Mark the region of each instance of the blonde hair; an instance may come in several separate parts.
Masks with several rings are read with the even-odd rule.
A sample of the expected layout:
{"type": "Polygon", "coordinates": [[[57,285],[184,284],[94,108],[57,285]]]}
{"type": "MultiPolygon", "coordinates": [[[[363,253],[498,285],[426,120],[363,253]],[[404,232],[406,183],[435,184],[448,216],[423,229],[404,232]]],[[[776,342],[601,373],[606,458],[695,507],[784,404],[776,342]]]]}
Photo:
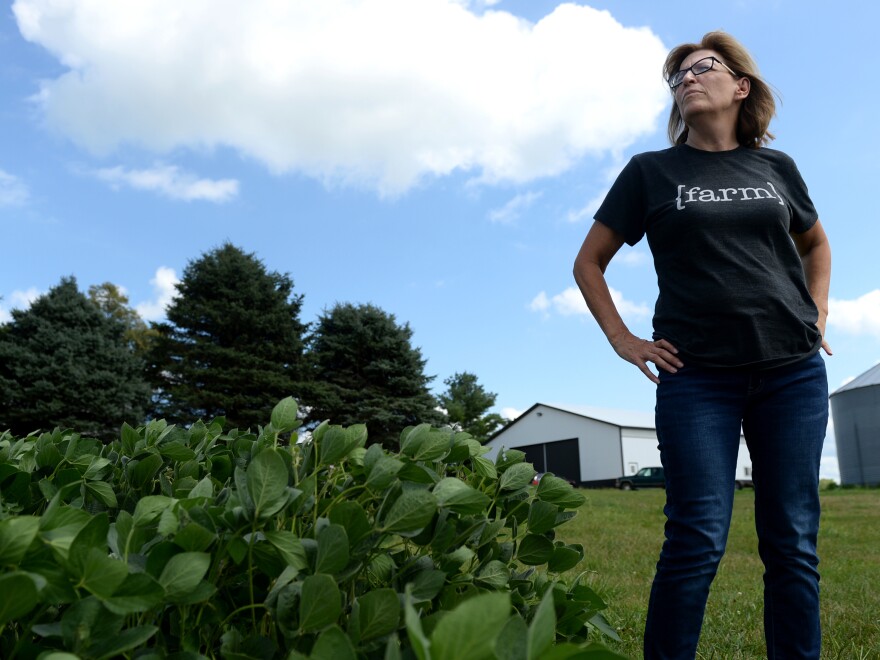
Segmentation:
{"type": "MultiPolygon", "coordinates": [[[[713,31],[704,35],[700,43],[689,43],[680,45],[672,49],[668,55],[664,64],[664,77],[668,80],[670,76],[679,70],[684,60],[692,53],[698,50],[711,50],[716,52],[728,67],[734,71],[738,77],[746,77],[750,82],[750,90],[748,95],[742,102],[737,120],[736,135],[738,143],[743,147],[757,148],[765,145],[774,139],[774,135],[768,130],[770,122],[776,111],[776,107],[773,90],[760,76],[757,65],[743,45],[730,35],[722,31],[713,31]]],[[[668,136],[671,143],[675,145],[686,143],[689,130],[682,117],[677,104],[673,102],[668,123],[668,136]]]]}

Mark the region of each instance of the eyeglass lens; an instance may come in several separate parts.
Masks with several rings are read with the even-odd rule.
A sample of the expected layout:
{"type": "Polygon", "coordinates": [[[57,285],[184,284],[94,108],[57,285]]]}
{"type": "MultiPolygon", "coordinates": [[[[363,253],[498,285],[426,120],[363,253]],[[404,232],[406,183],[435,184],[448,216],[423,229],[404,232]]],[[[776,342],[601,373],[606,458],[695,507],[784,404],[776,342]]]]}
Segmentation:
{"type": "Polygon", "coordinates": [[[714,65],[715,58],[711,56],[699,60],[689,67],[678,71],[672,75],[669,81],[670,86],[675,87],[682,83],[689,70],[695,75],[700,75],[712,69],[714,65]]]}

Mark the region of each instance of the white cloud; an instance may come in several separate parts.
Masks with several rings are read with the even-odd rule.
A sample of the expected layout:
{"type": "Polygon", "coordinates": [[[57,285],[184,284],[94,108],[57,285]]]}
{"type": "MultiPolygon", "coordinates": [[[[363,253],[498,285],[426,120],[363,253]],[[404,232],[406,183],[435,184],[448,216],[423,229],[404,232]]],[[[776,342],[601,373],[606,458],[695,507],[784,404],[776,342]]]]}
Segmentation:
{"type": "Polygon", "coordinates": [[[125,186],[139,190],[155,192],[172,199],[188,201],[201,200],[222,203],[234,198],[238,193],[238,181],[231,179],[214,180],[201,178],[170,165],[158,165],[150,169],[133,170],[119,167],[100,169],[94,173],[96,177],[114,187],[125,186]]]}
{"type": "Polygon", "coordinates": [[[506,224],[512,223],[519,217],[521,213],[532,205],[543,194],[540,192],[530,192],[526,193],[518,194],[501,207],[490,211],[488,215],[490,221],[497,223],[506,224]]]}
{"type": "Polygon", "coordinates": [[[150,282],[154,289],[155,300],[143,302],[134,307],[143,320],[156,321],[164,318],[166,308],[177,295],[176,285],[179,281],[174,270],[168,267],[162,266],[157,269],[155,276],[150,282]]]}
{"type": "MultiPolygon", "coordinates": [[[[550,298],[543,290],[531,301],[529,308],[533,311],[549,313],[551,310],[563,316],[580,315],[587,315],[591,314],[580,292],[577,287],[570,287],[550,298]]],[[[635,303],[624,298],[623,293],[609,286],[611,297],[621,316],[625,319],[632,319],[636,320],[650,317],[651,309],[644,303],[635,303]]]]}
{"type": "Polygon", "coordinates": [[[508,420],[514,420],[520,416],[524,411],[511,407],[505,407],[501,409],[501,416],[508,420]]]}
{"type": "Polygon", "coordinates": [[[593,197],[582,207],[580,209],[569,211],[567,215],[567,220],[572,223],[578,222],[585,218],[588,219],[592,219],[599,208],[604,199],[607,194],[608,190],[604,190],[593,197]]]}
{"type": "Polygon", "coordinates": [[[880,289],[875,289],[853,300],[842,300],[833,298],[829,299],[829,312],[827,322],[828,326],[849,333],[859,335],[865,334],[880,339],[880,289]]]}
{"type": "Polygon", "coordinates": [[[625,265],[633,267],[640,266],[648,262],[649,260],[648,256],[645,252],[638,250],[626,250],[617,256],[616,255],[616,260],[625,265]]]}
{"type": "Polygon", "coordinates": [[[561,4],[535,24],[502,10],[474,11],[454,0],[329,0],[321,2],[279,2],[275,0],[227,0],[221,9],[206,0],[129,3],[113,0],[15,0],[13,9],[22,37],[51,51],[69,70],[44,84],[36,98],[49,125],[95,153],[107,153],[125,144],[163,153],[176,149],[232,148],[278,172],[301,172],[326,182],[375,187],[382,194],[400,194],[426,177],[465,171],[484,182],[524,182],[563,172],[583,155],[618,152],[655,129],[659,115],[668,106],[669,94],[659,74],[667,49],[647,27],[625,28],[609,12],[571,3],[561,4]],[[597,84],[595,69],[612,54],[619,75],[606,76],[597,84]]]}
{"type": "Polygon", "coordinates": [[[43,293],[36,288],[32,287],[25,290],[16,290],[0,301],[0,324],[7,323],[13,320],[10,310],[15,309],[27,309],[31,304],[37,298],[43,293]]]}
{"type": "Polygon", "coordinates": [[[26,185],[17,177],[8,173],[4,170],[0,170],[0,207],[5,206],[20,206],[26,203],[29,198],[29,191],[26,185]]]}

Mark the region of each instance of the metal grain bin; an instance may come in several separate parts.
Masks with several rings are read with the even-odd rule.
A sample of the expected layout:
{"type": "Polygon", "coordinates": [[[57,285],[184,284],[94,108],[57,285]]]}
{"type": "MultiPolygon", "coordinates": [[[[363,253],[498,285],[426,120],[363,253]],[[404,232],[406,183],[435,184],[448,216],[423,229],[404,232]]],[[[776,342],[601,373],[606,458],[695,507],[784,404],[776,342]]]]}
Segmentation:
{"type": "Polygon", "coordinates": [[[831,394],[831,407],[840,473],[841,485],[880,485],[880,363],[875,366],[831,394]]]}

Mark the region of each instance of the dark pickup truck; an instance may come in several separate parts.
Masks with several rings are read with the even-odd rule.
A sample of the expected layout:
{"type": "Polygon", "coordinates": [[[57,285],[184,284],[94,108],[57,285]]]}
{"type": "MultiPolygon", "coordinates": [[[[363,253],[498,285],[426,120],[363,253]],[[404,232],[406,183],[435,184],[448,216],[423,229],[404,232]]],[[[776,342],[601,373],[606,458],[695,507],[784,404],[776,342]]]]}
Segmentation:
{"type": "MultiPolygon", "coordinates": [[[[615,482],[615,486],[622,490],[632,490],[638,488],[656,487],[665,488],[665,482],[664,469],[661,467],[647,467],[639,470],[636,474],[619,477],[615,482]]],[[[753,487],[750,476],[745,476],[744,478],[735,480],[735,488],[739,490],[746,486],[753,487]]]]}
{"type": "Polygon", "coordinates": [[[647,467],[640,469],[636,474],[619,477],[615,482],[615,486],[622,490],[630,490],[638,488],[653,487],[665,488],[665,479],[663,467],[647,467]]]}

